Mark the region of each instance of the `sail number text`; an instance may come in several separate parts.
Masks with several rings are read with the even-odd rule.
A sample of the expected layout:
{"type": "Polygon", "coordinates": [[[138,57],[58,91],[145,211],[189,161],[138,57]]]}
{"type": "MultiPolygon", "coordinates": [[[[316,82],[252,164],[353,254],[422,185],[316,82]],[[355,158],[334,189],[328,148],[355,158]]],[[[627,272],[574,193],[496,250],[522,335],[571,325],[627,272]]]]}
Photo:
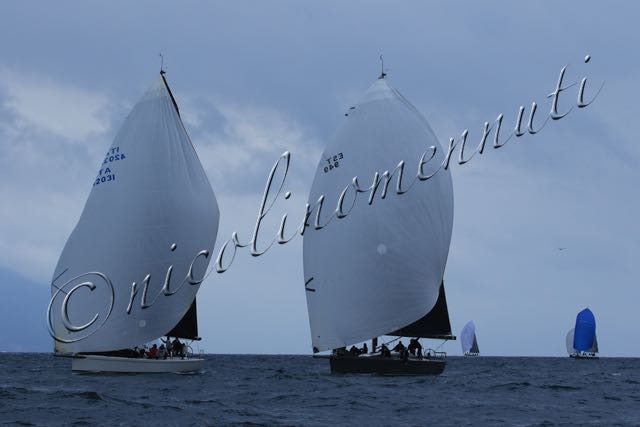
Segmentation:
{"type": "Polygon", "coordinates": [[[328,163],[324,167],[324,172],[327,173],[335,168],[339,167],[340,163],[340,160],[344,159],[343,158],[343,153],[341,152],[337,154],[332,156],[324,160],[328,163]]]}
{"type": "Polygon", "coordinates": [[[99,184],[108,182],[113,181],[115,181],[116,177],[115,173],[112,173],[111,168],[107,167],[108,168],[100,169],[98,176],[95,180],[93,184],[93,186],[95,186],[99,184]]]}
{"type": "Polygon", "coordinates": [[[109,163],[116,161],[123,160],[125,159],[125,155],[124,153],[120,153],[120,148],[118,147],[114,147],[108,151],[103,162],[103,165],[109,163]]]}
{"type": "Polygon", "coordinates": [[[107,152],[103,162],[102,167],[99,171],[98,175],[94,181],[93,186],[114,181],[116,178],[116,174],[112,170],[110,166],[104,166],[114,162],[126,159],[124,152],[120,152],[120,147],[113,147],[107,152]]]}

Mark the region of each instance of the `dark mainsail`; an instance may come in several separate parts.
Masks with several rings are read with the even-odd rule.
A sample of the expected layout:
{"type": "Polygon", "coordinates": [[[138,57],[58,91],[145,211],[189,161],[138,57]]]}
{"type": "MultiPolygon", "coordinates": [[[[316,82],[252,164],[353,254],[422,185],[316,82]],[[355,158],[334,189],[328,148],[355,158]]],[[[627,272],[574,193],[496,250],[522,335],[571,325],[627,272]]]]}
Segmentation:
{"type": "Polygon", "coordinates": [[[439,291],[439,296],[433,309],[424,316],[411,324],[386,335],[397,336],[455,340],[456,338],[452,334],[445,293],[444,282],[442,282],[439,291]]]}
{"type": "Polygon", "coordinates": [[[197,307],[196,300],[195,298],[192,304],[189,309],[183,317],[174,328],[165,335],[171,337],[175,337],[187,339],[198,340],[201,338],[198,336],[197,313],[197,307]]]}
{"type": "Polygon", "coordinates": [[[477,354],[479,353],[479,349],[477,341],[477,339],[474,335],[474,340],[472,346],[470,350],[470,353],[474,353],[477,354]]]}

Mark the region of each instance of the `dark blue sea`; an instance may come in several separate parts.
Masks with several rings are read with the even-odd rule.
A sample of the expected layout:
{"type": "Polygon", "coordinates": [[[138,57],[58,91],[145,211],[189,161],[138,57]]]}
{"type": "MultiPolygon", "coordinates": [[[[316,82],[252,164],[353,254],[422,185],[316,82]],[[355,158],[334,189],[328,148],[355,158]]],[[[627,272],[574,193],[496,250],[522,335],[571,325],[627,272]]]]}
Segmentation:
{"type": "Polygon", "coordinates": [[[208,355],[205,373],[189,375],[169,374],[124,375],[71,374],[70,360],[43,354],[18,354],[2,353],[0,357],[0,422],[27,425],[294,425],[546,425],[640,425],[640,359],[608,358],[597,360],[572,360],[565,358],[450,357],[444,374],[434,377],[385,377],[330,374],[327,360],[303,356],[256,356],[208,355]]]}

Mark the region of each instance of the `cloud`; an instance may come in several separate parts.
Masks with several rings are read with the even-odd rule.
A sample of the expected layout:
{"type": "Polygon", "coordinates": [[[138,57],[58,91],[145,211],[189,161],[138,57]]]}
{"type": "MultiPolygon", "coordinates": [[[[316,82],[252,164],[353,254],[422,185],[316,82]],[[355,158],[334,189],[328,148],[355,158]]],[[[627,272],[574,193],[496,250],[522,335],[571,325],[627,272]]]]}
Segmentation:
{"type": "Polygon", "coordinates": [[[250,105],[233,104],[222,102],[212,102],[207,105],[209,110],[192,113],[197,119],[189,119],[190,124],[200,124],[195,130],[193,138],[202,162],[217,192],[261,193],[270,170],[283,152],[288,151],[292,154],[291,183],[309,182],[321,153],[319,141],[312,131],[306,128],[290,115],[272,108],[250,105]],[[209,121],[220,124],[213,127],[205,127],[209,121]]]}
{"type": "Polygon", "coordinates": [[[90,188],[91,180],[99,163],[99,155],[108,143],[110,128],[109,112],[113,104],[107,96],[99,92],[59,82],[32,72],[17,71],[2,67],[0,73],[0,149],[3,154],[0,158],[0,193],[2,197],[0,208],[0,267],[8,268],[34,281],[47,283],[61,249],[79,215],[90,188]]]}
{"type": "MultiPolygon", "coordinates": [[[[98,92],[40,77],[34,73],[20,73],[3,68],[0,72],[3,81],[0,95],[0,144],[3,154],[0,158],[0,191],[3,201],[0,205],[0,265],[39,283],[48,283],[63,245],[76,223],[91,188],[91,183],[103,153],[126,113],[123,106],[138,95],[121,97],[121,101],[98,92]],[[57,106],[56,99],[60,97],[66,99],[57,106]]],[[[186,94],[181,105],[181,113],[201,159],[219,199],[222,212],[222,231],[238,230],[248,240],[267,175],[273,164],[286,149],[294,153],[289,180],[295,195],[282,206],[277,205],[265,225],[275,229],[282,213],[290,209],[292,218],[304,207],[307,189],[319,155],[318,142],[307,129],[285,113],[269,108],[247,105],[204,102],[199,98],[186,94]],[[252,212],[239,216],[238,208],[252,212]],[[242,204],[237,204],[237,196],[244,200],[242,204]]]]}
{"type": "Polygon", "coordinates": [[[108,131],[108,122],[104,120],[106,110],[110,102],[108,96],[99,92],[91,91],[67,84],[52,81],[46,77],[30,73],[24,73],[0,67],[0,84],[7,95],[3,102],[4,107],[15,114],[15,121],[14,126],[21,128],[31,128],[43,132],[48,132],[61,137],[70,142],[81,142],[93,134],[100,134],[108,131]]]}

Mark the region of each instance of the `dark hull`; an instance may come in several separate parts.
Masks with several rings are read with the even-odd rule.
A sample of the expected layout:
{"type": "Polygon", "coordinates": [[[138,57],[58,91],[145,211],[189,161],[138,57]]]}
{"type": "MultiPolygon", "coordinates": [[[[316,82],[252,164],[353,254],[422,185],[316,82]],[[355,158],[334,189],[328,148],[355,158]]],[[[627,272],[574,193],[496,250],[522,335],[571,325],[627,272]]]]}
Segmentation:
{"type": "Polygon", "coordinates": [[[329,359],[330,363],[331,373],[336,374],[373,374],[395,376],[439,375],[443,372],[446,363],[444,359],[414,359],[404,360],[397,358],[365,357],[341,356],[331,356],[329,359]]]}
{"type": "Polygon", "coordinates": [[[588,359],[594,360],[598,360],[599,358],[598,356],[592,355],[572,354],[568,357],[575,359],[584,360],[590,360],[588,359]]]}

